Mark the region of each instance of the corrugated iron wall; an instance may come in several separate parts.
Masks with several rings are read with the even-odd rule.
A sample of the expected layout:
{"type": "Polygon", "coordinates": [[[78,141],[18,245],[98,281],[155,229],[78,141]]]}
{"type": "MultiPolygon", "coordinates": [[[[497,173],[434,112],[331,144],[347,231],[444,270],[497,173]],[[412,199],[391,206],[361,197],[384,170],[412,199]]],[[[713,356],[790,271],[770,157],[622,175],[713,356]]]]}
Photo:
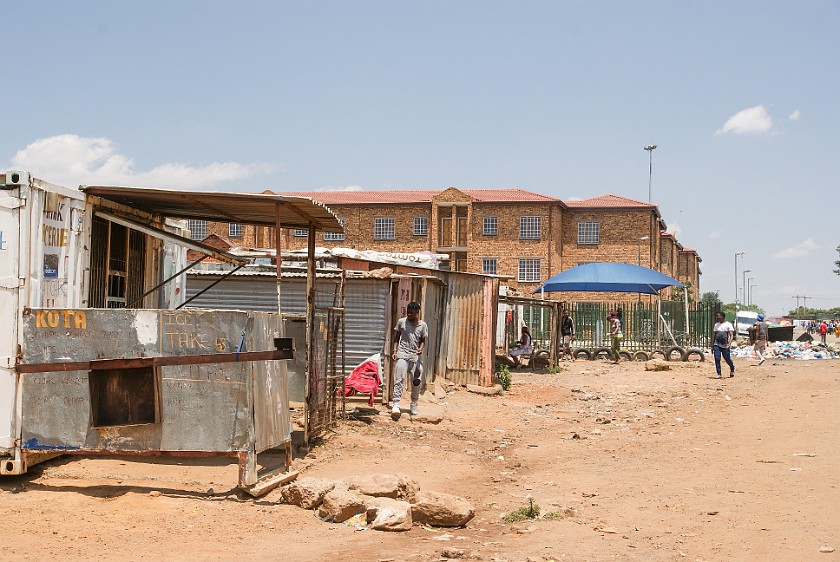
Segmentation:
{"type": "Polygon", "coordinates": [[[446,298],[448,312],[447,327],[443,342],[446,356],[446,377],[457,384],[482,384],[480,375],[481,355],[483,300],[484,277],[450,274],[446,276],[448,287],[446,298]]]}
{"type": "MultiPolygon", "coordinates": [[[[372,354],[383,352],[387,328],[386,322],[390,279],[363,278],[346,280],[345,299],[346,346],[345,375],[372,354]]],[[[233,276],[226,279],[190,303],[191,306],[205,308],[277,311],[276,277],[272,276],[233,276]]],[[[281,286],[281,309],[283,315],[306,315],[306,278],[301,278],[283,279],[281,286]]],[[[317,284],[316,307],[333,306],[333,299],[338,283],[335,279],[318,279],[317,284]]],[[[217,276],[187,274],[187,298],[196,294],[217,280],[217,276]]],[[[337,347],[341,350],[341,340],[337,347]]]]}

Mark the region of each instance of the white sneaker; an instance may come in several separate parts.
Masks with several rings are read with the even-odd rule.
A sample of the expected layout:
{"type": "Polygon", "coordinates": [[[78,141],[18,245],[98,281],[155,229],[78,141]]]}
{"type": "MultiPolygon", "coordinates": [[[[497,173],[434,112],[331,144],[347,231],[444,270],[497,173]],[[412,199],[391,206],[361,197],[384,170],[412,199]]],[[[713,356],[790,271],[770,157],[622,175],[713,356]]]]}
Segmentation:
{"type": "Polygon", "coordinates": [[[410,406],[410,414],[413,415],[417,415],[418,411],[418,406],[417,402],[412,402],[410,406]]]}
{"type": "Polygon", "coordinates": [[[391,411],[391,415],[392,419],[397,420],[399,419],[401,415],[401,411],[398,403],[394,403],[391,411]]]}

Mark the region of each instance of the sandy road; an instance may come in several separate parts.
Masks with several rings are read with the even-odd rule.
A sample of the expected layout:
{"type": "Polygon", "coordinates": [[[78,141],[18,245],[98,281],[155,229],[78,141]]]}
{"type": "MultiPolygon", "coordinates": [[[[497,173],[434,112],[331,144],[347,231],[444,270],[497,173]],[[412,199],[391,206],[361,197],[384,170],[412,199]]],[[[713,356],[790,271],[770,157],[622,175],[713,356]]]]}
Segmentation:
{"type": "Polygon", "coordinates": [[[760,367],[742,359],[735,379],[714,380],[712,365],[678,364],[673,371],[645,372],[642,365],[577,361],[557,374],[516,373],[512,390],[499,398],[454,391],[437,405],[446,412],[440,425],[413,423],[406,416],[395,424],[384,414],[346,423],[328,441],[297,462],[306,475],[336,477],[367,472],[404,472],[425,488],[465,496],[476,506],[477,516],[465,529],[432,529],[415,526],[409,533],[391,534],[320,522],[310,512],[278,503],[277,492],[256,501],[235,494],[236,467],[224,461],[163,460],[151,463],[119,459],[60,459],[40,466],[24,477],[0,480],[0,559],[76,559],[337,560],[439,560],[445,554],[476,560],[833,560],[840,554],[840,361],[769,361],[760,367]],[[544,512],[555,512],[557,518],[506,524],[501,516],[525,505],[530,495],[544,512]],[[822,546],[837,548],[837,553],[819,553],[822,546]]]}

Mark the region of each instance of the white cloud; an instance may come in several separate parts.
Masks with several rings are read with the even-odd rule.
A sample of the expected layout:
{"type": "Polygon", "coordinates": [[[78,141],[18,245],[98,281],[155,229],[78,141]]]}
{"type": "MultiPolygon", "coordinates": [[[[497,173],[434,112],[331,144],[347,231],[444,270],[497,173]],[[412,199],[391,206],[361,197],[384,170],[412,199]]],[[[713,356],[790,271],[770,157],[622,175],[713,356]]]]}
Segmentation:
{"type": "Polygon", "coordinates": [[[679,224],[675,222],[669,224],[666,230],[667,233],[673,235],[677,239],[681,233],[681,228],[679,224]]]}
{"type": "Polygon", "coordinates": [[[11,160],[11,167],[30,171],[37,177],[58,184],[70,187],[81,185],[111,185],[187,189],[210,189],[224,182],[245,179],[254,175],[266,173],[272,170],[272,166],[261,164],[242,164],[234,162],[217,162],[199,166],[175,162],[162,164],[146,171],[136,170],[134,160],[128,156],[118,153],[115,145],[109,138],[92,138],[69,134],[64,134],[35,141],[18,151],[11,160]]]}
{"type": "Polygon", "coordinates": [[[769,133],[773,126],[771,118],[766,109],[762,104],[739,111],[728,119],[721,129],[717,130],[717,134],[724,134],[728,133],[739,134],[760,134],[769,133]]]}
{"type": "Polygon", "coordinates": [[[721,230],[717,230],[715,231],[714,231],[709,234],[709,238],[716,239],[717,239],[721,238],[723,234],[721,230]]]}
{"type": "Polygon", "coordinates": [[[808,239],[796,245],[779,251],[772,254],[772,257],[776,258],[787,259],[809,255],[814,250],[818,248],[817,244],[812,239],[808,239]]]}
{"type": "Polygon", "coordinates": [[[797,121],[800,119],[801,113],[799,109],[795,109],[787,118],[791,121],[797,121]]]}

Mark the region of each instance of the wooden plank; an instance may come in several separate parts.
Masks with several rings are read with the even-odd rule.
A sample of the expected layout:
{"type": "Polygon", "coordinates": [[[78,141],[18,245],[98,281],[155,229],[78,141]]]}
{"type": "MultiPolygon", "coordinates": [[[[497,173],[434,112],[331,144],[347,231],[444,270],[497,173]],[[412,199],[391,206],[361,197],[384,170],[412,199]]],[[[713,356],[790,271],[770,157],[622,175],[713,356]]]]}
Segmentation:
{"type": "Polygon", "coordinates": [[[202,364],[279,360],[294,359],[294,350],[281,349],[279,350],[248,352],[172,356],[116,359],[110,359],[91,361],[20,364],[16,365],[17,373],[61,372],[65,371],[86,370],[124,369],[154,366],[164,366],[202,364]]]}

